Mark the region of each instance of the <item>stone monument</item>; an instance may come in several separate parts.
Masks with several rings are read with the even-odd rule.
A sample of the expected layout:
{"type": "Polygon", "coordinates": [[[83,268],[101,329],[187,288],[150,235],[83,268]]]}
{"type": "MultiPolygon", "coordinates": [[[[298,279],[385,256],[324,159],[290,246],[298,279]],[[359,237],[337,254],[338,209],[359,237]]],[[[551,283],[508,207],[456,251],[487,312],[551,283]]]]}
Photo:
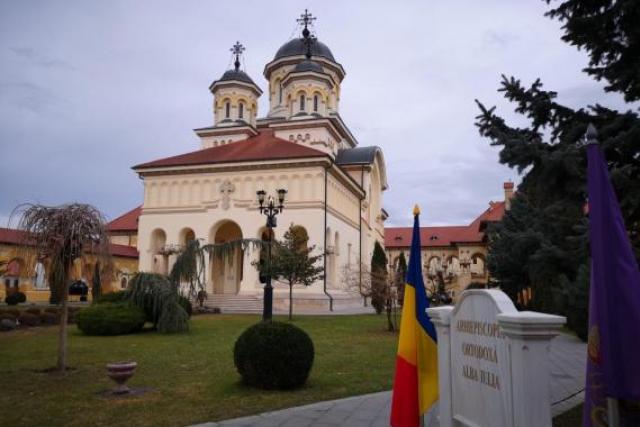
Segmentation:
{"type": "Polygon", "coordinates": [[[439,415],[441,427],[551,427],[551,417],[549,351],[550,341],[566,321],[564,317],[528,311],[518,312],[509,297],[501,291],[480,289],[464,291],[456,306],[430,308],[426,311],[437,329],[439,376],[439,415]]]}

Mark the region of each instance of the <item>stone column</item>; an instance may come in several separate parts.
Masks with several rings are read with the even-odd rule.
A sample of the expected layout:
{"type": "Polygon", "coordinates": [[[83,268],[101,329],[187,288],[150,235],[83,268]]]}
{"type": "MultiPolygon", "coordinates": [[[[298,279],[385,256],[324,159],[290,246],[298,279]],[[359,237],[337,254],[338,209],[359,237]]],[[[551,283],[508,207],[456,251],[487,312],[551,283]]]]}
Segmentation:
{"type": "Polygon", "coordinates": [[[427,308],[427,314],[431,319],[436,329],[437,337],[439,384],[439,399],[438,403],[439,415],[439,423],[440,427],[453,427],[452,394],[451,371],[451,345],[450,324],[453,307],[449,306],[427,308]]]}
{"type": "Polygon", "coordinates": [[[213,293],[212,273],[211,258],[210,254],[207,252],[205,252],[204,259],[204,270],[205,278],[204,276],[205,289],[208,295],[212,295],[213,293]]]}
{"type": "Polygon", "coordinates": [[[245,252],[243,258],[243,276],[240,288],[240,294],[248,294],[252,295],[256,294],[261,287],[259,283],[257,268],[253,265],[253,261],[258,262],[260,249],[255,248],[248,248],[245,252]]]}
{"type": "Polygon", "coordinates": [[[511,369],[512,410],[513,421],[512,425],[522,427],[552,427],[551,409],[549,353],[550,340],[559,334],[559,330],[567,322],[565,317],[534,312],[524,312],[497,314],[497,320],[507,340],[511,369]]]}

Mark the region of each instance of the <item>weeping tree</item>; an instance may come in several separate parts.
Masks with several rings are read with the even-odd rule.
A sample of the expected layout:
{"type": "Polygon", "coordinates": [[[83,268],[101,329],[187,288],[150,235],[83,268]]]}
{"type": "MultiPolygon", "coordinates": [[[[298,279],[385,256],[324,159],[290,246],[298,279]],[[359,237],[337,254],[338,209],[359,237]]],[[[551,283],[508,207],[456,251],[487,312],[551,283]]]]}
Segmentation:
{"type": "Polygon", "coordinates": [[[202,245],[198,239],[194,239],[189,241],[182,247],[170,272],[169,279],[173,285],[179,292],[183,292],[184,288],[181,285],[187,284],[186,292],[188,297],[195,300],[200,292],[206,292],[206,284],[205,259],[210,258],[227,259],[239,250],[243,253],[249,251],[266,247],[269,242],[258,239],[239,239],[217,244],[208,244],[202,245]]]}
{"type": "Polygon", "coordinates": [[[152,273],[137,273],[130,282],[130,287],[127,298],[132,304],[144,310],[152,321],[159,332],[164,333],[177,333],[189,331],[189,315],[181,305],[179,300],[180,296],[176,287],[166,276],[152,273]]]}
{"type": "Polygon", "coordinates": [[[58,352],[56,370],[62,374],[66,369],[67,349],[67,329],[68,309],[67,305],[70,280],[75,261],[90,252],[109,263],[108,253],[109,247],[104,217],[97,209],[89,205],[73,203],[55,207],[51,207],[35,204],[30,204],[19,206],[16,211],[20,216],[18,228],[25,231],[22,246],[27,247],[32,250],[34,254],[43,256],[49,259],[51,267],[50,282],[52,294],[57,296],[57,301],[61,308],[61,316],[59,329],[58,352]]]}
{"type": "Polygon", "coordinates": [[[92,299],[94,303],[98,302],[102,294],[101,276],[100,267],[100,263],[99,261],[95,263],[93,275],[92,280],[92,299]]]}

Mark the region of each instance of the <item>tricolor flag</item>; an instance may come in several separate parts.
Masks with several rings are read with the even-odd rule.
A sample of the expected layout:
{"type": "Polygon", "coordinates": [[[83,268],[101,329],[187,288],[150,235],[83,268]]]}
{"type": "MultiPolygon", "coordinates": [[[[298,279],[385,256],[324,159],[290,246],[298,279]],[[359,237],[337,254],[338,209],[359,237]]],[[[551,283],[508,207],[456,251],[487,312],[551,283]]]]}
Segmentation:
{"type": "Polygon", "coordinates": [[[583,426],[622,425],[639,425],[633,421],[625,420],[623,411],[621,424],[614,423],[615,413],[607,413],[607,398],[634,401],[640,401],[640,298],[640,271],[629,240],[615,192],[609,178],[607,163],[597,142],[595,128],[590,125],[587,134],[589,222],[591,258],[591,277],[590,290],[587,370],[583,416],[583,426]]]}
{"type": "Polygon", "coordinates": [[[412,243],[406,280],[396,364],[391,411],[391,426],[396,427],[415,427],[420,425],[420,421],[423,416],[438,399],[437,341],[435,328],[425,312],[429,305],[423,280],[422,272],[419,218],[419,209],[417,205],[414,209],[414,222],[412,243]]]}

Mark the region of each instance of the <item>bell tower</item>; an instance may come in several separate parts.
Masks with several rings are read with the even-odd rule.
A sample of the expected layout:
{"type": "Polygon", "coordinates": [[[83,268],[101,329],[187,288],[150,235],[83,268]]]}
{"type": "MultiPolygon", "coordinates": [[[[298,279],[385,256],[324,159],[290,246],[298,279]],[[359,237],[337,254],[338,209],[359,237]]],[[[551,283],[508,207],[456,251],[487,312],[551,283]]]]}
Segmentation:
{"type": "Polygon", "coordinates": [[[236,44],[230,49],[234,60],[232,69],[225,71],[221,78],[213,82],[210,87],[210,90],[214,96],[213,106],[214,122],[215,127],[229,126],[250,125],[255,127],[258,110],[258,99],[262,91],[242,68],[242,59],[245,48],[240,42],[236,42],[236,44]]]}

